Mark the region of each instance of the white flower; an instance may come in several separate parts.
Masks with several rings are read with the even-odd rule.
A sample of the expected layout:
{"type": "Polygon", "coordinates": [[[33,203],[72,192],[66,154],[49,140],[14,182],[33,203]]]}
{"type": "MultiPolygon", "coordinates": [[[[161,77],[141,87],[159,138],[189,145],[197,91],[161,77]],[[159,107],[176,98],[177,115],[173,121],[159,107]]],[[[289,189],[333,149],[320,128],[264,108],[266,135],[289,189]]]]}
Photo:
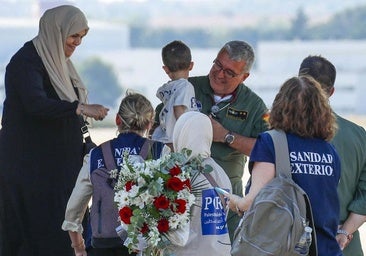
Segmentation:
{"type": "Polygon", "coordinates": [[[174,215],[170,217],[169,220],[169,226],[173,229],[177,229],[180,223],[180,215],[174,215]]]}
{"type": "Polygon", "coordinates": [[[129,204],[130,202],[128,195],[128,192],[127,192],[123,190],[120,190],[116,192],[114,197],[114,201],[117,202],[118,207],[120,208],[124,207],[124,206],[129,204]]]}
{"type": "Polygon", "coordinates": [[[151,229],[148,234],[150,238],[151,239],[147,242],[152,246],[157,246],[159,241],[161,240],[158,229],[155,227],[151,228],[151,229]]]}
{"type": "Polygon", "coordinates": [[[153,204],[152,203],[154,198],[155,197],[150,194],[149,195],[149,191],[144,191],[146,192],[141,193],[139,196],[144,204],[147,205],[153,204]]]}
{"type": "Polygon", "coordinates": [[[147,192],[149,191],[145,191],[141,193],[140,193],[137,195],[130,198],[130,204],[132,204],[136,206],[141,209],[143,209],[147,206],[152,204],[154,197],[147,192]]]}
{"type": "Polygon", "coordinates": [[[138,187],[139,185],[141,187],[146,185],[146,180],[141,176],[137,178],[138,187]]]}
{"type": "Polygon", "coordinates": [[[139,193],[139,189],[140,187],[136,185],[133,185],[129,191],[128,192],[128,193],[130,197],[131,198],[132,198],[136,197],[139,193]]]}

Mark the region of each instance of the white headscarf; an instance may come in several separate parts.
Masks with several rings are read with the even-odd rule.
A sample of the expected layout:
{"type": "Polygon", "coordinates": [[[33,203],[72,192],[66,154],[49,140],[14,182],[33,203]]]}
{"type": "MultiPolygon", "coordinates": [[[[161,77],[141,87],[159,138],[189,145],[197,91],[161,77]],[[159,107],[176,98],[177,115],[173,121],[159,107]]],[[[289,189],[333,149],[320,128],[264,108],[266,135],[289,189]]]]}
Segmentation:
{"type": "Polygon", "coordinates": [[[199,154],[204,158],[210,157],[211,152],[210,150],[212,142],[213,136],[213,130],[211,122],[208,116],[197,111],[188,111],[181,115],[178,119],[175,125],[173,133],[173,146],[175,151],[179,151],[185,148],[192,150],[191,157],[195,157],[199,154]]]}
{"type": "Polygon", "coordinates": [[[38,35],[32,40],[39,55],[49,75],[52,84],[58,96],[63,100],[71,102],[78,100],[82,102],[86,102],[86,89],[79,76],[70,59],[65,56],[64,48],[67,37],[81,31],[89,29],[85,15],[76,7],[68,5],[64,5],[47,10],[39,20],[39,30],[38,35]],[[73,87],[77,88],[79,95],[79,99],[77,96],[73,87]]]}

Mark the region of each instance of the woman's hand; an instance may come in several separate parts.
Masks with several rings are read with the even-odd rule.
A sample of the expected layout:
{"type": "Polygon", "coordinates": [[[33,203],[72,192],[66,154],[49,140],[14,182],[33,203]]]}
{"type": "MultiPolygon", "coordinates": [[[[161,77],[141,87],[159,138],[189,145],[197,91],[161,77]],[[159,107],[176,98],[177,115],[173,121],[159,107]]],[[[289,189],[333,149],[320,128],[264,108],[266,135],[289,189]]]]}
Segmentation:
{"type": "Polygon", "coordinates": [[[75,245],[73,243],[71,246],[74,250],[75,256],[87,256],[87,253],[85,249],[86,248],[85,246],[84,239],[82,239],[80,240],[82,241],[75,245]]]}
{"type": "Polygon", "coordinates": [[[96,120],[103,120],[107,115],[109,110],[110,109],[103,106],[104,105],[96,104],[89,104],[79,103],[78,108],[77,106],[76,113],[79,115],[84,115],[87,117],[88,117],[92,118],[96,120]]]}
{"type": "Polygon", "coordinates": [[[80,233],[69,231],[69,235],[72,243],[71,242],[71,246],[74,250],[74,252],[75,256],[87,256],[87,254],[85,248],[85,242],[80,233]]]}
{"type": "Polygon", "coordinates": [[[227,206],[234,212],[241,216],[247,209],[246,205],[246,201],[245,198],[243,198],[234,194],[229,194],[224,196],[230,200],[228,200],[228,204],[227,206]]]}
{"type": "Polygon", "coordinates": [[[74,250],[75,256],[87,256],[87,251],[86,253],[85,247],[82,249],[74,248],[74,250]]]}

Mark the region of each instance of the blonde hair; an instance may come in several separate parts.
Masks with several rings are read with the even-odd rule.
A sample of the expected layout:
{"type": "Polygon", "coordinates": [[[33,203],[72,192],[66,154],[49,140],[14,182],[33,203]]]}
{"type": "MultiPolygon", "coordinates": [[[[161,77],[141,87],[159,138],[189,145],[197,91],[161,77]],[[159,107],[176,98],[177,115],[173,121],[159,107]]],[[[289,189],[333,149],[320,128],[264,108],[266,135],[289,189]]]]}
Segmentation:
{"type": "Polygon", "coordinates": [[[279,129],[295,134],[302,137],[313,138],[320,138],[329,141],[334,137],[337,128],[336,124],[336,120],[329,104],[327,95],[319,83],[310,76],[305,75],[288,79],[282,86],[273,103],[269,120],[270,128],[279,129]]]}
{"type": "Polygon", "coordinates": [[[120,116],[122,122],[119,124],[118,129],[120,133],[132,131],[139,132],[144,132],[148,130],[154,118],[154,109],[151,103],[146,97],[141,94],[130,91],[127,91],[125,97],[123,98],[119,107],[118,115],[120,116]]]}

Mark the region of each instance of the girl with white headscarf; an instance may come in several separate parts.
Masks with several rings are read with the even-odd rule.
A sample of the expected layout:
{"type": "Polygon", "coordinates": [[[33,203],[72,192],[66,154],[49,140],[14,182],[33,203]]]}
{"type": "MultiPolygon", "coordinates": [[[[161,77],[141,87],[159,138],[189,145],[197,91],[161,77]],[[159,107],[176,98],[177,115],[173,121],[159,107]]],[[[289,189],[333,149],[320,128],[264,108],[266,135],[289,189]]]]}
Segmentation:
{"type": "MultiPolygon", "coordinates": [[[[204,175],[201,173],[192,185],[193,189],[198,184],[206,184],[202,188],[200,196],[196,196],[196,201],[191,210],[191,218],[189,239],[185,246],[174,246],[174,254],[177,256],[209,255],[224,256],[230,255],[231,244],[226,224],[226,219],[225,208],[221,203],[219,195],[214,191],[214,185],[210,183],[204,175]]],[[[231,184],[229,179],[225,172],[210,156],[211,152],[210,150],[213,136],[213,130],[209,117],[197,111],[188,111],[179,117],[175,125],[173,135],[173,143],[174,151],[179,151],[185,148],[192,150],[191,158],[200,155],[204,158],[203,164],[212,166],[213,170],[210,174],[216,182],[218,186],[230,192],[231,190],[231,184]]]]}
{"type": "Polygon", "coordinates": [[[63,256],[73,255],[68,234],[61,230],[66,205],[82,164],[83,154],[83,136],[80,129],[83,116],[101,120],[107,115],[108,109],[99,104],[87,104],[86,90],[71,61],[70,57],[89,30],[84,14],[76,7],[66,5],[47,10],[40,19],[38,36],[26,43],[11,59],[6,69],[5,78],[5,89],[6,97],[3,105],[2,128],[0,132],[0,255],[5,256],[25,255],[30,256],[56,255],[63,256]]]}

